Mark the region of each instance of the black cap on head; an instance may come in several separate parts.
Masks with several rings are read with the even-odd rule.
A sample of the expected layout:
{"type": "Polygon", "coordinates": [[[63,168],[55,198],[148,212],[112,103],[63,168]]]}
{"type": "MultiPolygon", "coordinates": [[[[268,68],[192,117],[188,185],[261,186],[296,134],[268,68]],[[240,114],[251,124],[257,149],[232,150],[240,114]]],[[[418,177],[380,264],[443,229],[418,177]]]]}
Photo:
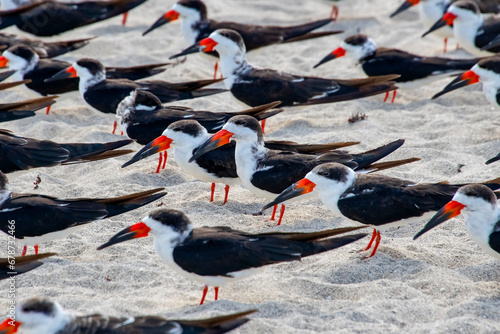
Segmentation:
{"type": "Polygon", "coordinates": [[[459,1],[452,3],[453,6],[467,10],[468,10],[476,14],[480,14],[480,10],[476,2],[470,1],[459,1]]]}
{"type": "Polygon", "coordinates": [[[170,209],[159,209],[150,213],[149,217],[165,225],[171,227],[175,231],[181,233],[189,229],[189,227],[191,224],[188,218],[182,211],[170,209]]]}
{"type": "Polygon", "coordinates": [[[241,49],[246,50],[246,49],[243,38],[241,36],[238,32],[230,29],[217,29],[216,32],[225,37],[233,41],[238,44],[238,45],[241,49]]]}
{"type": "Polygon", "coordinates": [[[228,122],[234,123],[236,125],[246,127],[256,132],[259,140],[263,139],[262,129],[260,124],[259,123],[254,117],[246,115],[239,115],[231,118],[228,122]]]}
{"type": "Polygon", "coordinates": [[[367,42],[368,38],[369,37],[363,34],[358,34],[349,37],[344,40],[345,43],[355,46],[361,46],[363,45],[367,42]]]}
{"type": "Polygon", "coordinates": [[[135,91],[134,98],[135,96],[134,102],[134,106],[141,105],[151,107],[157,107],[162,106],[161,100],[155,95],[153,93],[141,90],[139,90],[139,89],[135,91]]]}
{"type": "Polygon", "coordinates": [[[470,184],[465,186],[464,186],[459,189],[459,193],[466,195],[466,196],[480,198],[494,205],[498,204],[497,203],[497,199],[494,193],[491,189],[484,185],[480,184],[470,184]]]}
{"type": "Polygon", "coordinates": [[[13,54],[26,60],[29,62],[36,55],[37,55],[35,51],[31,48],[27,46],[22,44],[18,44],[11,47],[6,50],[13,54]]]}
{"type": "Polygon", "coordinates": [[[192,136],[192,137],[196,137],[202,133],[204,129],[197,120],[181,120],[173,123],[169,125],[167,129],[177,132],[180,132],[185,133],[192,136]]]}
{"type": "Polygon", "coordinates": [[[90,73],[94,75],[101,72],[104,72],[105,70],[104,66],[98,61],[94,59],[88,58],[82,58],[75,62],[78,66],[86,68],[90,73]]]}
{"type": "Polygon", "coordinates": [[[477,65],[481,68],[500,74],[500,56],[492,56],[494,57],[489,57],[478,62],[477,65]]]}
{"type": "Polygon", "coordinates": [[[44,314],[48,316],[53,316],[55,312],[55,304],[51,301],[44,299],[33,298],[22,303],[22,308],[20,309],[24,312],[29,313],[35,313],[44,314]]]}
{"type": "Polygon", "coordinates": [[[316,174],[332,180],[342,182],[344,183],[348,181],[348,177],[351,171],[351,169],[341,164],[337,163],[325,163],[315,167],[312,171],[316,174]]]}
{"type": "Polygon", "coordinates": [[[200,18],[204,21],[207,17],[207,10],[205,5],[202,1],[198,0],[181,0],[177,2],[178,4],[188,8],[194,9],[200,13],[200,18]]]}

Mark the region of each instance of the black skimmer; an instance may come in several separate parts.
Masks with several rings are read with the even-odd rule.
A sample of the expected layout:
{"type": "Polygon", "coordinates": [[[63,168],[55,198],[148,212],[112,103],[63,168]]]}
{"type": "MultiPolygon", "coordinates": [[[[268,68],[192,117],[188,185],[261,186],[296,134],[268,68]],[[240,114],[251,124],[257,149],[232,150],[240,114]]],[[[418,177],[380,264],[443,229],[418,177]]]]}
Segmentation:
{"type": "Polygon", "coordinates": [[[1,221],[0,230],[8,234],[9,230],[8,221],[14,220],[16,224],[14,237],[24,244],[22,255],[26,254],[28,246],[33,246],[38,254],[38,243],[61,238],[71,234],[77,229],[90,222],[115,216],[143,206],[164,196],[167,192],[160,192],[164,187],[113,198],[94,198],[60,199],[50,196],[35,194],[25,194],[11,193],[7,177],[0,171],[0,215],[1,221]]]}
{"type": "MultiPolygon", "coordinates": [[[[135,90],[118,105],[116,113],[117,119],[122,131],[130,138],[142,145],[146,145],[161,135],[166,128],[171,124],[179,120],[187,119],[196,120],[211,133],[214,133],[221,129],[227,120],[236,115],[244,114],[252,116],[259,120],[262,120],[262,128],[264,128],[265,120],[269,117],[273,116],[282,111],[281,109],[268,110],[281,103],[276,102],[246,110],[238,112],[221,112],[199,111],[193,110],[192,108],[180,106],[163,106],[160,101],[154,94],[140,90],[135,90]]],[[[161,167],[165,168],[165,164],[167,159],[167,151],[164,151],[164,160],[160,152],[158,165],[156,173],[159,173],[161,167]]]]}
{"type": "Polygon", "coordinates": [[[438,29],[447,25],[453,25],[453,30],[454,36],[460,45],[468,52],[475,55],[489,55],[500,51],[500,45],[490,46],[490,43],[496,44],[496,39],[500,34],[500,18],[496,16],[486,17],[481,13],[477,4],[472,1],[458,1],[450,5],[446,12],[423,36],[438,29]],[[489,50],[482,50],[486,48],[489,50]]]}
{"type": "MultiPolygon", "coordinates": [[[[463,185],[454,185],[443,182],[439,183],[421,183],[380,175],[375,175],[356,173],[351,169],[341,164],[335,163],[328,163],[316,167],[303,178],[286,189],[273,201],[263,207],[261,211],[293,198],[314,192],[330,210],[356,222],[374,227],[373,235],[368,245],[363,251],[369,250],[375,240],[373,251],[367,258],[374,256],[381,240],[380,230],[409,223],[409,219],[420,219],[426,213],[438,210],[454,196],[455,192],[463,185]]],[[[500,189],[499,179],[488,182],[491,188],[500,189]]]]}
{"type": "MultiPolygon", "coordinates": [[[[71,64],[63,61],[51,59],[40,59],[37,53],[28,46],[20,44],[7,49],[0,58],[0,67],[4,67],[8,65],[10,69],[17,71],[16,75],[23,79],[28,79],[32,81],[25,85],[30,89],[42,95],[60,94],[72,91],[78,90],[79,84],[79,78],[73,77],[48,82],[44,81],[52,77],[61,71],[71,66],[71,64]]],[[[162,64],[157,64],[143,65],[131,67],[106,67],[106,77],[110,79],[121,79],[138,80],[163,72],[165,69],[161,67],[169,64],[167,62],[162,64]]]]}
{"type": "MultiPolygon", "coordinates": [[[[38,260],[52,256],[57,254],[55,253],[44,253],[42,254],[29,255],[22,257],[16,257],[12,256],[9,258],[0,258],[0,280],[6,279],[14,275],[22,274],[37,268],[44,263],[38,260]]],[[[1,324],[0,327],[1,330],[1,324]]]]}
{"type": "Polygon", "coordinates": [[[233,22],[219,21],[212,20],[207,17],[207,9],[205,4],[200,0],[179,0],[172,8],[172,9],[163,15],[149,28],[142,34],[145,35],[155,29],[165,24],[182,18],[181,31],[188,43],[193,44],[207,37],[213,32],[218,29],[231,29],[237,31],[243,38],[247,51],[274,44],[291,42],[303,40],[340,33],[343,31],[333,31],[311,32],[332,22],[332,18],[314,21],[308,23],[292,26],[263,26],[233,22]]]}
{"type": "Polygon", "coordinates": [[[85,315],[76,315],[65,311],[59,303],[44,299],[35,298],[21,302],[15,309],[16,319],[7,318],[0,326],[0,334],[4,331],[9,334],[20,332],[28,334],[75,334],[79,333],[96,334],[103,333],[128,334],[155,334],[165,333],[188,334],[192,333],[203,334],[220,334],[228,332],[245,324],[250,320],[247,316],[258,310],[252,310],[215,317],[196,320],[187,320],[167,319],[156,316],[112,317],[99,314],[85,315]]]}
{"type": "Polygon", "coordinates": [[[46,42],[39,40],[33,40],[17,36],[12,34],[0,33],[0,53],[15,45],[23,44],[31,48],[36,51],[40,58],[53,58],[81,48],[88,44],[90,40],[95,38],[95,37],[64,41],[52,42],[46,42]]]}
{"type": "MultiPolygon", "coordinates": [[[[137,89],[149,91],[159,98],[162,103],[207,96],[224,92],[224,89],[202,89],[206,86],[220,81],[224,79],[203,80],[175,83],[164,81],[156,80],[135,82],[130,80],[122,79],[106,79],[106,68],[99,61],[87,58],[82,58],[69,67],[63,70],[45,81],[50,82],[58,80],[77,76],[80,78],[79,85],[80,94],[89,105],[102,112],[115,114],[118,104],[132,92],[137,89]]],[[[115,120],[115,129],[117,124],[115,120]]]]}
{"type": "MultiPolygon", "coordinates": [[[[357,170],[366,170],[373,171],[380,170],[380,166],[374,163],[393,152],[403,144],[405,140],[398,140],[373,150],[357,154],[350,154],[344,151],[332,151],[321,155],[305,154],[272,150],[265,147],[262,132],[258,122],[254,118],[242,115],[231,118],[220,131],[207,140],[197,149],[188,162],[192,162],[206,153],[219,147],[227,144],[232,140],[236,141],[235,152],[235,157],[237,174],[241,180],[243,186],[256,195],[271,200],[292,184],[303,178],[311,170],[318,165],[330,162],[339,162],[357,170]]],[[[384,169],[415,161],[420,159],[407,159],[407,160],[389,162],[387,166],[383,163],[384,169]]],[[[280,225],[285,209],[282,204],[278,225],[280,225]]],[[[277,207],[275,205],[271,220],[274,220],[277,207]]]]}
{"type": "Polygon", "coordinates": [[[420,232],[415,235],[414,240],[431,229],[448,220],[462,213],[465,219],[466,228],[469,235],[484,251],[495,258],[500,259],[500,208],[497,201],[497,195],[489,188],[481,184],[470,184],[460,188],[453,197],[453,199],[438,211],[420,232]]]}
{"type": "Polygon", "coordinates": [[[459,88],[481,82],[484,95],[489,102],[497,107],[500,106],[500,57],[494,56],[482,60],[475,65],[468,71],[460,75],[447,85],[443,90],[432,97],[434,99],[459,88]]]}
{"type": "Polygon", "coordinates": [[[44,97],[28,100],[12,103],[6,103],[0,104],[0,123],[35,116],[35,111],[48,107],[57,102],[54,100],[55,96],[50,96],[48,97],[44,97]]]}
{"type": "Polygon", "coordinates": [[[250,106],[255,106],[277,101],[282,101],[281,106],[311,105],[351,100],[387,92],[397,89],[394,82],[390,81],[399,76],[395,75],[349,80],[329,79],[294,75],[270,69],[258,68],[248,63],[245,57],[245,46],[241,37],[236,31],[225,29],[218,29],[208,37],[198,42],[204,52],[216,50],[220,55],[221,72],[225,78],[224,82],[235,98],[250,106]]]}
{"type": "MultiPolygon", "coordinates": [[[[94,1],[64,2],[48,0],[44,0],[30,3],[20,7],[0,11],[0,30],[15,25],[21,30],[39,36],[53,36],[80,27],[104,20],[118,15],[123,14],[145,2],[147,0],[116,0],[94,1]]],[[[125,23],[126,15],[122,23],[125,23]]]]}
{"type": "Polygon", "coordinates": [[[184,277],[204,283],[205,287],[200,305],[203,304],[209,286],[215,287],[215,300],[218,300],[218,288],[224,284],[248,277],[265,265],[298,260],[302,258],[338,248],[363,238],[366,234],[355,234],[334,238],[330,237],[353,231],[358,228],[342,228],[309,233],[269,233],[255,234],[234,230],[227,227],[210,227],[194,228],[186,215],[181,211],[165,209],[160,209],[152,212],[140,222],[121,231],[114,236],[106,243],[98,247],[99,250],[124,241],[147,236],[151,234],[154,238],[154,245],[157,252],[169,267],[184,277]]]}
{"type": "MultiPolygon", "coordinates": [[[[421,56],[397,49],[378,47],[374,40],[363,34],[358,34],[346,38],[341,44],[341,46],[323,58],[314,68],[331,60],[347,55],[354,59],[368,76],[377,76],[393,74],[401,75],[394,80],[397,84],[399,88],[414,88],[429,82],[443,77],[447,77],[454,73],[459,73],[470,68],[476,64],[482,58],[470,59],[457,59],[421,56]]],[[[394,89],[392,102],[394,102],[396,91],[394,89]]],[[[387,91],[386,100],[389,93],[387,91]]]]}
{"type": "MultiPolygon", "coordinates": [[[[165,152],[172,146],[174,150],[174,157],[178,166],[186,173],[200,180],[212,183],[211,190],[211,203],[214,199],[215,184],[220,183],[225,184],[225,196],[223,204],[227,202],[229,189],[231,185],[242,184],[237,174],[235,158],[235,144],[232,142],[207,153],[199,157],[191,163],[187,162],[193,153],[205,142],[211,137],[206,128],[195,119],[177,121],[169,125],[162,135],[150,142],[133,157],[121,167],[128,166],[153,154],[158,153],[165,152]]],[[[357,144],[360,142],[345,142],[315,145],[290,142],[269,141],[263,143],[267,148],[281,151],[302,153],[307,154],[322,154],[343,147],[357,144]]]]}
{"type": "MultiPolygon", "coordinates": [[[[412,7],[418,5],[420,18],[426,30],[431,28],[435,22],[441,18],[445,13],[451,2],[451,0],[405,0],[397,10],[390,15],[391,18],[412,7]]],[[[441,29],[435,31],[434,34],[444,39],[444,52],[448,51],[447,50],[447,42],[449,38],[453,37],[453,29],[450,25],[441,29]]]]}
{"type": "Polygon", "coordinates": [[[132,150],[116,150],[133,142],[133,140],[123,140],[106,143],[64,143],[60,144],[49,140],[39,140],[31,138],[20,137],[5,129],[0,129],[0,170],[4,173],[10,173],[16,171],[40,167],[50,167],[58,165],[74,164],[83,162],[96,161],[119,156],[133,152],[132,150]]]}

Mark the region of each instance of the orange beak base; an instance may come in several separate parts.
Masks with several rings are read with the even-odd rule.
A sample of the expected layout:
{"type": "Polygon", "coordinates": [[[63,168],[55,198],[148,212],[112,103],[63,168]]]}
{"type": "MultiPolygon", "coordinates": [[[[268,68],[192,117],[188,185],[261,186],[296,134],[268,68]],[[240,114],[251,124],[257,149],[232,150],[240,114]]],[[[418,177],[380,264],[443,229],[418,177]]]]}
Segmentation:
{"type": "Polygon", "coordinates": [[[213,40],[214,39],[208,38],[202,39],[199,43],[200,46],[205,46],[205,49],[204,47],[203,52],[209,52],[214,50],[214,48],[218,43],[213,40]]]}
{"type": "Polygon", "coordinates": [[[0,56],[0,67],[2,68],[6,67],[9,61],[8,60],[5,56],[0,56]]]}

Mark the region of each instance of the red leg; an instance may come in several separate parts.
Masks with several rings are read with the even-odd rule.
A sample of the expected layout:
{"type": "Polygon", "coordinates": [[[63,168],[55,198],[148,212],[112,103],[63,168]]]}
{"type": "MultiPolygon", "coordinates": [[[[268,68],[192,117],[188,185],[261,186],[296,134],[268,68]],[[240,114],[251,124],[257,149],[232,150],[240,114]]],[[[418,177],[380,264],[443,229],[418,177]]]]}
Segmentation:
{"type": "Polygon", "coordinates": [[[201,305],[203,304],[208,291],[208,286],[205,285],[204,290],[203,288],[203,293],[202,298],[200,304],[201,305]]]}
{"type": "Polygon", "coordinates": [[[391,102],[391,104],[394,103],[396,97],[397,91],[395,90],[393,90],[393,96],[391,102]]]}
{"type": "Polygon", "coordinates": [[[275,216],[277,208],[278,205],[274,205],[273,210],[272,217],[271,215],[271,220],[275,220],[275,216]]]}
{"type": "Polygon", "coordinates": [[[212,183],[211,186],[211,197],[210,202],[213,202],[214,201],[214,197],[215,185],[216,187],[215,183],[212,183]]]}
{"type": "Polygon", "coordinates": [[[112,134],[116,134],[115,133],[117,126],[117,121],[115,121],[113,127],[112,134]]]}
{"type": "Polygon", "coordinates": [[[374,248],[372,252],[369,256],[362,258],[363,260],[374,256],[379,245],[380,244],[381,236],[379,231],[377,231],[376,241],[375,244],[374,248]]]}
{"type": "Polygon", "coordinates": [[[39,246],[37,245],[34,246],[35,254],[38,254],[39,250],[39,246]]]}
{"type": "Polygon", "coordinates": [[[456,45],[456,49],[457,51],[460,47],[460,45],[458,42],[456,45]]]}
{"type": "Polygon", "coordinates": [[[164,158],[163,162],[162,169],[165,169],[165,167],[168,155],[167,151],[164,151],[163,160],[164,158]]]}
{"type": "Polygon", "coordinates": [[[366,251],[370,249],[376,237],[376,234],[377,230],[375,229],[374,228],[372,236],[367,247],[364,249],[359,250],[361,251],[366,251]]]}
{"type": "Polygon", "coordinates": [[[337,19],[339,11],[337,6],[335,5],[333,5],[332,10],[330,16],[330,18],[334,20],[335,22],[337,19]]]}
{"type": "Polygon", "coordinates": [[[51,107],[52,106],[48,106],[46,109],[46,114],[48,115],[50,111],[51,107]]]}
{"type": "Polygon", "coordinates": [[[122,137],[124,133],[123,132],[122,130],[120,134],[122,137]]]}
{"type": "Polygon", "coordinates": [[[230,187],[231,186],[227,185],[225,187],[225,196],[223,204],[226,204],[227,203],[228,195],[230,187]]]}
{"type": "Polygon", "coordinates": [[[444,38],[444,51],[442,52],[446,53],[447,51],[447,44],[448,38],[444,38]]]}
{"type": "Polygon", "coordinates": [[[26,245],[23,247],[22,254],[21,256],[25,256],[27,252],[27,246],[26,245]]]}
{"type": "Polygon", "coordinates": [[[265,131],[266,119],[262,119],[264,120],[261,120],[261,123],[262,133],[265,134],[265,131]]]}
{"type": "Polygon", "coordinates": [[[216,62],[214,66],[214,79],[218,78],[217,77],[218,66],[218,62],[216,62]]]}
{"type": "Polygon", "coordinates": [[[278,224],[278,227],[281,223],[281,221],[285,211],[285,205],[282,204],[281,207],[280,214],[278,222],[277,226],[278,224]]]}
{"type": "Polygon", "coordinates": [[[160,151],[159,156],[159,160],[156,172],[154,173],[159,173],[161,168],[162,162],[162,154],[160,151]]]}
{"type": "Polygon", "coordinates": [[[385,103],[387,100],[389,96],[389,92],[386,92],[386,94],[383,102],[385,103]]]}
{"type": "Polygon", "coordinates": [[[126,12],[123,14],[122,25],[125,26],[127,20],[128,14],[128,12],[126,12]]]}
{"type": "Polygon", "coordinates": [[[215,295],[215,300],[218,300],[218,297],[219,287],[214,287],[215,295]]]}

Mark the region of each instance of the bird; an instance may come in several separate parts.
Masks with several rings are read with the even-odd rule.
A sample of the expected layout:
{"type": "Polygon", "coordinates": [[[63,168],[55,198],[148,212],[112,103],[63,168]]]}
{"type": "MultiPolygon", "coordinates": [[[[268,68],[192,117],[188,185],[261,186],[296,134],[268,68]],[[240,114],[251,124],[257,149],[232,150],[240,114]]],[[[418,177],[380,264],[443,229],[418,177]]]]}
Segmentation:
{"type": "MultiPolygon", "coordinates": [[[[363,34],[356,34],[345,39],[341,44],[341,46],[326,56],[313,67],[315,68],[331,60],[347,55],[354,59],[368,76],[374,76],[394,74],[401,75],[394,80],[400,88],[415,88],[440,78],[447,77],[453,74],[457,74],[469,69],[482,59],[481,58],[467,59],[456,59],[437,57],[420,56],[401,50],[389,48],[377,47],[374,40],[363,34]]],[[[392,102],[394,102],[397,90],[394,90],[392,102]]],[[[389,92],[386,92],[386,99],[388,98],[389,92]]]]}
{"type": "MultiPolygon", "coordinates": [[[[207,37],[213,32],[218,29],[231,29],[238,32],[242,36],[247,51],[274,44],[298,41],[341,33],[343,31],[331,31],[311,32],[314,30],[325,26],[333,21],[331,18],[314,21],[303,24],[292,26],[264,26],[240,23],[228,21],[216,21],[208,18],[206,5],[201,0],[179,0],[170,11],[161,16],[154,24],[143,33],[143,36],[155,29],[167,23],[180,19],[182,19],[181,27],[181,31],[188,43],[193,44],[207,37]]],[[[177,56],[185,55],[189,53],[182,53],[177,56]]]]}
{"type": "MultiPolygon", "coordinates": [[[[11,26],[16,25],[18,29],[37,36],[51,36],[60,34],[70,30],[84,26],[110,18],[127,12],[145,2],[147,0],[115,0],[93,1],[65,2],[49,0],[35,1],[23,6],[0,11],[0,29],[4,29],[11,26]]],[[[126,15],[122,23],[125,25],[126,15]]]]}
{"type": "Polygon", "coordinates": [[[32,298],[19,303],[15,309],[16,319],[7,318],[0,326],[0,333],[6,331],[10,334],[20,332],[28,334],[70,334],[103,334],[107,333],[122,334],[158,334],[162,333],[191,334],[222,334],[242,326],[250,320],[247,316],[258,311],[251,310],[210,318],[195,320],[187,320],[167,319],[157,316],[113,317],[99,314],[83,315],[76,315],[63,309],[59,303],[46,298],[32,298]]]}
{"type": "Polygon", "coordinates": [[[90,222],[112,217],[135,209],[150,203],[164,196],[167,192],[160,192],[165,188],[159,188],[112,198],[89,198],[61,199],[51,196],[36,194],[23,194],[11,192],[7,178],[4,173],[0,172],[0,230],[9,235],[9,221],[15,221],[15,238],[19,240],[24,244],[22,256],[26,255],[27,246],[34,246],[37,255],[39,243],[64,237],[72,233],[77,229],[90,222]]]}
{"type": "Polygon", "coordinates": [[[441,91],[434,95],[431,99],[435,99],[445,94],[457,89],[480,82],[481,82],[484,95],[489,102],[495,106],[500,107],[500,56],[493,56],[482,60],[475,65],[468,71],[465,72],[458,76],[452,81],[441,91]]]}
{"type": "MultiPolygon", "coordinates": [[[[414,6],[418,5],[420,18],[425,28],[428,29],[432,27],[434,23],[442,17],[446,12],[452,1],[450,0],[406,0],[389,16],[392,18],[401,13],[414,6]]],[[[449,38],[453,37],[453,29],[451,26],[447,26],[433,32],[436,34],[436,35],[444,39],[444,48],[443,52],[447,52],[447,43],[449,38]]]]}
{"type": "MultiPolygon", "coordinates": [[[[378,165],[374,163],[390,154],[403,144],[405,140],[398,140],[373,150],[357,154],[353,154],[343,151],[332,151],[321,155],[305,154],[267,149],[264,144],[262,132],[257,121],[251,117],[240,115],[232,118],[224,125],[222,129],[204,142],[194,153],[188,162],[192,162],[205,154],[219,147],[227,144],[232,140],[236,141],[235,150],[235,160],[237,173],[244,187],[256,195],[271,200],[292,184],[301,179],[311,170],[318,165],[328,162],[340,162],[354,169],[372,171],[393,167],[419,160],[415,158],[384,163],[378,165]]],[[[278,225],[280,225],[285,209],[282,204],[278,225]]],[[[275,205],[271,220],[273,220],[278,206],[275,205]]]]}
{"type": "Polygon", "coordinates": [[[483,184],[469,184],[458,189],[452,200],[442,207],[429,221],[422,230],[415,235],[413,239],[417,239],[423,234],[442,223],[462,213],[465,219],[465,223],[467,231],[471,239],[486,253],[500,260],[500,209],[497,200],[497,194],[483,184]]]}
{"type": "Polygon", "coordinates": [[[226,88],[231,91],[235,98],[250,106],[255,106],[277,101],[282,101],[280,107],[329,103],[356,99],[387,92],[397,89],[393,80],[399,76],[395,75],[350,80],[328,79],[316,77],[295,75],[269,69],[257,68],[246,61],[245,54],[245,46],[241,37],[236,31],[225,29],[217,29],[209,37],[198,42],[204,52],[215,50],[220,54],[221,71],[226,88]]]}
{"type": "Polygon", "coordinates": [[[14,34],[0,33],[0,52],[3,52],[12,46],[22,44],[27,46],[36,51],[40,58],[53,58],[81,48],[87,45],[94,37],[63,41],[49,42],[45,42],[41,40],[37,40],[20,37],[14,34]]]}
{"type": "MultiPolygon", "coordinates": [[[[7,279],[15,275],[19,275],[40,267],[44,263],[39,260],[52,256],[57,255],[56,253],[41,253],[43,254],[28,255],[20,258],[13,256],[5,258],[0,258],[0,280],[7,279]]],[[[12,252],[12,256],[16,253],[12,252]]],[[[2,328],[0,324],[0,331],[2,328]]]]}
{"type": "Polygon", "coordinates": [[[217,300],[219,287],[231,282],[248,277],[256,272],[265,265],[300,260],[305,257],[317,254],[344,246],[364,237],[368,234],[359,233],[335,238],[330,237],[356,230],[360,227],[341,228],[309,233],[267,233],[253,234],[221,226],[194,228],[189,219],[182,211],[167,209],[154,210],[140,222],[117,233],[106,243],[98,247],[98,251],[124,241],[147,236],[151,234],[154,238],[154,245],[158,254],[167,264],[174,271],[186,278],[198,281],[205,284],[200,305],[204,303],[209,286],[215,286],[215,300],[217,300]]]}
{"type": "MultiPolygon", "coordinates": [[[[0,58],[0,67],[4,67],[8,65],[10,69],[16,71],[16,76],[20,79],[24,80],[28,79],[32,81],[26,84],[26,87],[42,95],[60,94],[78,90],[79,86],[79,78],[73,77],[47,82],[45,80],[50,78],[65,69],[71,66],[71,64],[63,61],[51,59],[41,59],[33,49],[23,44],[19,44],[11,47],[5,51],[0,58]]],[[[153,64],[130,67],[106,67],[106,77],[110,79],[120,79],[139,80],[165,71],[166,69],[162,67],[170,63],[163,63],[159,64],[153,64]]]]}
{"type": "Polygon", "coordinates": [[[6,174],[21,170],[26,170],[39,167],[48,167],[94,161],[115,157],[131,153],[133,150],[116,150],[134,141],[129,139],[105,143],[58,143],[47,140],[40,140],[14,135],[11,131],[4,129],[0,129],[0,171],[6,174]]]}
{"type": "MultiPolygon", "coordinates": [[[[417,183],[412,181],[380,175],[356,173],[351,169],[341,164],[335,163],[326,163],[316,167],[303,178],[292,185],[279,194],[274,200],[263,207],[261,212],[273,206],[296,197],[314,192],[330,210],[356,222],[374,227],[372,237],[368,245],[363,251],[369,251],[374,241],[376,241],[371,254],[363,259],[369,258],[375,255],[381,239],[380,230],[409,223],[412,220],[419,219],[428,212],[437,211],[452,198],[455,193],[462,185],[450,184],[446,182],[434,183],[417,183]]],[[[487,185],[495,190],[500,189],[500,178],[488,181],[487,185]]]]}
{"type": "MultiPolygon", "coordinates": [[[[234,115],[243,114],[251,115],[257,119],[262,121],[262,128],[264,128],[266,119],[281,112],[283,109],[278,109],[268,110],[281,102],[276,102],[242,111],[238,112],[222,112],[200,111],[193,110],[192,108],[180,106],[163,106],[158,98],[152,93],[136,89],[119,104],[117,108],[116,116],[121,129],[129,138],[134,139],[139,145],[146,145],[161,135],[166,128],[175,121],[185,119],[190,119],[199,121],[209,132],[214,133],[221,129],[225,122],[234,115]]],[[[167,151],[159,154],[159,160],[156,173],[159,173],[161,168],[165,168],[167,157],[167,151]]]]}
{"type": "Polygon", "coordinates": [[[98,61],[90,58],[83,58],[78,60],[71,66],[62,70],[44,82],[49,82],[77,76],[80,78],[79,85],[79,91],[85,101],[94,108],[104,113],[109,113],[116,114],[116,110],[119,103],[132,92],[137,89],[147,90],[159,98],[162,103],[207,96],[224,92],[224,89],[201,89],[206,86],[221,81],[222,79],[192,81],[188,82],[173,83],[159,80],[141,81],[137,82],[125,79],[106,79],[106,68],[98,61]]]}
{"type": "Polygon", "coordinates": [[[446,12],[423,36],[440,28],[447,25],[453,25],[453,29],[454,37],[465,50],[471,54],[480,56],[489,55],[500,51],[500,45],[496,45],[490,46],[490,43],[496,44],[496,38],[500,33],[500,18],[496,16],[486,17],[482,15],[477,4],[472,1],[458,1],[449,6],[446,12]]]}
{"type": "MultiPolygon", "coordinates": [[[[199,157],[191,163],[187,161],[192,155],[204,142],[210,138],[209,131],[195,119],[188,119],[174,122],[169,125],[158,138],[154,139],[138,152],[128,161],[122,167],[126,167],[138,161],[148,157],[156,153],[167,152],[171,145],[174,150],[174,157],[177,164],[184,172],[200,180],[212,183],[211,188],[211,198],[210,202],[214,202],[215,183],[223,183],[225,186],[225,195],[223,205],[227,202],[230,185],[242,184],[236,171],[235,152],[235,144],[232,142],[207,153],[199,157]]],[[[346,142],[323,144],[316,145],[310,144],[302,144],[286,141],[267,141],[263,143],[267,148],[281,151],[302,153],[307,154],[322,154],[338,148],[359,144],[359,142],[346,142]]],[[[218,125],[218,130],[222,127],[218,125]]]]}
{"type": "MultiPolygon", "coordinates": [[[[55,99],[58,96],[49,96],[47,97],[43,97],[11,103],[4,103],[0,104],[0,123],[3,122],[12,121],[29,117],[36,116],[35,111],[48,107],[56,102],[55,99]]],[[[0,85],[0,91],[1,89],[1,84],[0,85]]],[[[22,82],[27,82],[27,80],[22,82]]]]}

